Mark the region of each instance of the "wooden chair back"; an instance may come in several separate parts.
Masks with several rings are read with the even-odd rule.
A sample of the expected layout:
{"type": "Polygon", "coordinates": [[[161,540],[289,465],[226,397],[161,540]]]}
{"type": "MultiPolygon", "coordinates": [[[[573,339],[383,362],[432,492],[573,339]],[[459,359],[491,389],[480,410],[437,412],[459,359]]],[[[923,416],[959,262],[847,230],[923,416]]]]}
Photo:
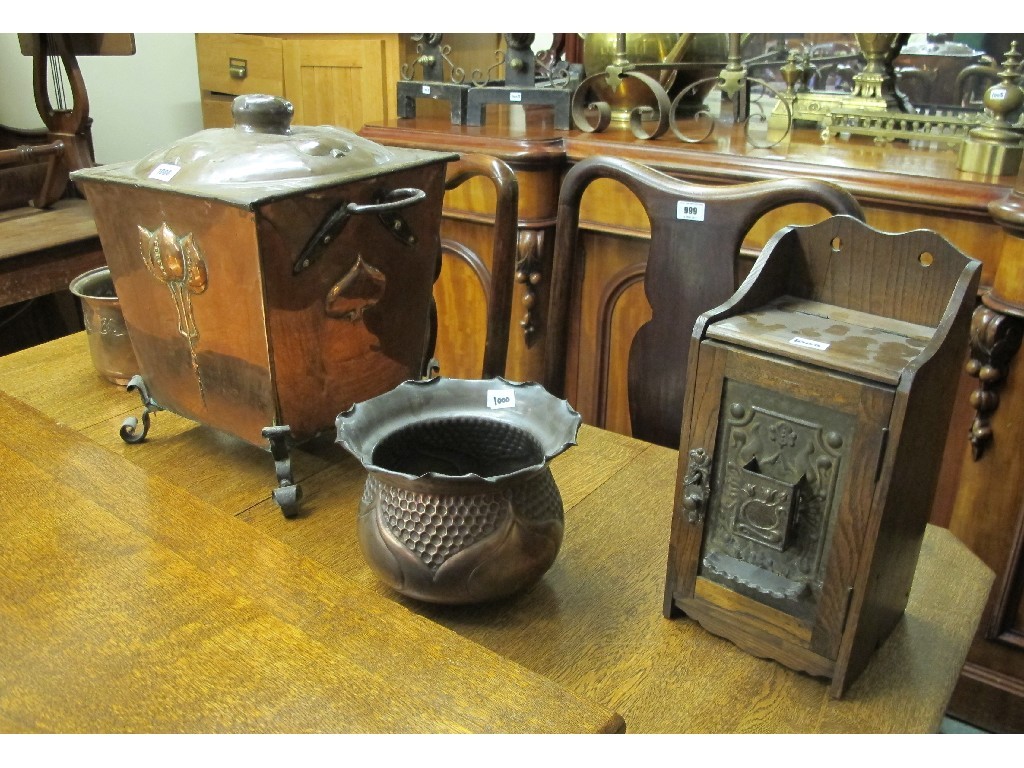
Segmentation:
{"type": "Polygon", "coordinates": [[[706,186],[687,183],[636,163],[612,157],[592,157],[576,165],[565,176],[559,198],[545,355],[545,386],[558,396],[564,396],[572,295],[580,265],[578,239],[580,202],[587,187],[598,178],[614,179],[627,187],[641,202],[651,223],[650,249],[642,282],[653,316],[638,330],[630,345],[627,378],[631,431],[635,437],[674,448],[678,446],[687,364],[689,334],[700,314],[728,299],[737,288],[736,261],[745,237],[758,220],[771,210],[795,203],[817,204],[832,214],[847,214],[863,220],[862,210],[854,197],[836,185],[817,180],[782,179],[727,186],[706,186]]]}
{"type": "MultiPolygon", "coordinates": [[[[445,190],[454,190],[474,177],[484,177],[491,181],[495,189],[496,205],[491,264],[489,268],[476,252],[451,239],[441,239],[442,252],[467,264],[480,282],[486,301],[486,334],[481,377],[488,378],[505,375],[510,329],[518,232],[517,228],[519,191],[517,179],[512,169],[502,160],[487,155],[470,153],[462,155],[458,161],[448,164],[445,190]]],[[[432,320],[426,375],[445,371],[433,358],[437,332],[436,310],[432,320]]]]}

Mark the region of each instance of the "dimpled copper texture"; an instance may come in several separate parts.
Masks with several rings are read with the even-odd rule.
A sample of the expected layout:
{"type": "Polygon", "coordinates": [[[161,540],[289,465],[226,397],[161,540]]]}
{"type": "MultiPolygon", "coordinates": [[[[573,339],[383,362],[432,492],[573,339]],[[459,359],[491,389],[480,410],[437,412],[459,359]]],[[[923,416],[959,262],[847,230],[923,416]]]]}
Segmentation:
{"type": "Polygon", "coordinates": [[[405,547],[416,554],[428,568],[435,570],[454,554],[493,534],[499,520],[508,514],[508,504],[502,494],[486,494],[462,497],[418,493],[406,489],[380,483],[373,478],[380,496],[382,522],[405,547]]]}
{"type": "Polygon", "coordinates": [[[501,493],[488,493],[462,497],[420,493],[385,483],[372,476],[368,478],[363,498],[363,510],[367,511],[374,498],[380,498],[380,518],[391,534],[429,568],[435,570],[453,555],[485,539],[499,529],[506,516],[513,513],[522,520],[534,523],[563,522],[564,516],[560,494],[551,474],[543,471],[536,477],[513,483],[501,493]]]}

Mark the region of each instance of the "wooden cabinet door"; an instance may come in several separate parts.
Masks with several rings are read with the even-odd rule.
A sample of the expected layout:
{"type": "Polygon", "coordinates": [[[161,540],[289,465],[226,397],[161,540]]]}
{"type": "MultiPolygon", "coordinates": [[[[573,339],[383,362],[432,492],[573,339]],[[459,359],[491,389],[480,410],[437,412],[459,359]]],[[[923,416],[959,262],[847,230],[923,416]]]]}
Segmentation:
{"type": "Polygon", "coordinates": [[[394,110],[387,107],[387,90],[385,76],[385,42],[383,38],[350,40],[339,37],[332,39],[288,39],[284,41],[284,82],[285,96],[295,107],[293,125],[333,125],[357,131],[367,122],[384,120],[394,110]]]}
{"type": "Polygon", "coordinates": [[[894,396],[892,388],[711,341],[700,343],[698,364],[683,434],[681,472],[689,450],[700,448],[711,461],[699,514],[689,513],[681,503],[695,489],[679,488],[673,538],[681,537],[686,545],[672,548],[681,554],[673,600],[678,607],[707,625],[726,625],[724,633],[744,645],[768,642],[775,650],[762,652],[815,674],[830,674],[831,661],[837,657],[871,513],[879,463],[894,396]]]}

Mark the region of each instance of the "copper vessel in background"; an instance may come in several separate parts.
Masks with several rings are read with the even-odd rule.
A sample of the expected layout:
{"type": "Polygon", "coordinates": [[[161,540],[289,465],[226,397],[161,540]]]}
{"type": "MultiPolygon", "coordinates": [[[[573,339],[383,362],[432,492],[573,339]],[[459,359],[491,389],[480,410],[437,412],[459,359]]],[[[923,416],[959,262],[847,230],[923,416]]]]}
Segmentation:
{"type": "Polygon", "coordinates": [[[92,362],[99,374],[112,383],[123,387],[138,371],[138,365],[108,267],[100,267],[81,274],[70,282],[69,291],[80,300],[92,362]]]}

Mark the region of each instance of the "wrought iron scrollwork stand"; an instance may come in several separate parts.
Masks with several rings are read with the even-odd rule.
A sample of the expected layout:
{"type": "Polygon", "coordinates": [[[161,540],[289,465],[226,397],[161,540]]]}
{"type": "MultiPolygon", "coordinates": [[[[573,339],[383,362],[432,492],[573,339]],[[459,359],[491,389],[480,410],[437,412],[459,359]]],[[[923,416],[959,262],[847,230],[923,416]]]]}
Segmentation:
{"type": "MultiPolygon", "coordinates": [[[[707,124],[707,129],[695,137],[685,134],[679,126],[677,116],[685,99],[710,83],[724,96],[723,103],[732,103],[732,123],[743,123],[746,140],[753,146],[765,149],[773,147],[785,140],[792,128],[792,110],[779,91],[765,81],[748,76],[740,57],[740,35],[730,34],[730,48],[728,60],[718,76],[699,80],[687,86],[670,101],[664,85],[646,72],[669,70],[681,71],[695,66],[686,62],[666,63],[631,63],[626,60],[625,34],[619,34],[616,58],[604,71],[593,74],[584,79],[573,95],[571,111],[575,128],[585,132],[603,132],[611,123],[611,106],[605,101],[587,101],[593,86],[604,80],[614,89],[623,78],[637,80],[655,96],[655,107],[636,107],[630,113],[630,129],[636,137],[643,140],[657,139],[671,129],[679,140],[688,143],[700,143],[710,139],[717,121],[705,107],[694,116],[699,123],[707,124]],[[774,95],[787,117],[774,139],[765,144],[752,138],[749,131],[751,102],[750,95],[752,85],[757,85],[764,93],[774,95]],[[644,124],[655,124],[652,130],[644,124]],[[590,119],[596,112],[596,121],[590,119]]],[[[767,123],[768,117],[758,110],[757,117],[767,123]]]]}
{"type": "Polygon", "coordinates": [[[401,66],[401,78],[397,84],[397,114],[399,118],[414,118],[416,114],[416,101],[420,99],[441,100],[448,101],[450,105],[450,119],[452,124],[459,125],[464,123],[469,87],[465,82],[466,74],[464,69],[456,65],[450,57],[451,46],[442,44],[442,35],[437,33],[421,33],[410,36],[417,42],[415,60],[401,66]],[[422,79],[414,80],[417,67],[422,70],[422,79]],[[445,77],[445,64],[449,69],[449,77],[445,77]]]}
{"type": "Polygon", "coordinates": [[[491,104],[535,105],[550,106],[554,111],[553,123],[556,130],[569,130],[571,126],[570,106],[573,89],[579,80],[578,66],[559,63],[549,67],[537,57],[531,46],[535,38],[534,33],[505,33],[507,51],[495,51],[496,62],[485,71],[474,70],[471,78],[473,85],[468,94],[466,125],[481,126],[485,120],[485,106],[491,104]],[[502,81],[491,78],[504,65],[506,77],[502,81]]]}

